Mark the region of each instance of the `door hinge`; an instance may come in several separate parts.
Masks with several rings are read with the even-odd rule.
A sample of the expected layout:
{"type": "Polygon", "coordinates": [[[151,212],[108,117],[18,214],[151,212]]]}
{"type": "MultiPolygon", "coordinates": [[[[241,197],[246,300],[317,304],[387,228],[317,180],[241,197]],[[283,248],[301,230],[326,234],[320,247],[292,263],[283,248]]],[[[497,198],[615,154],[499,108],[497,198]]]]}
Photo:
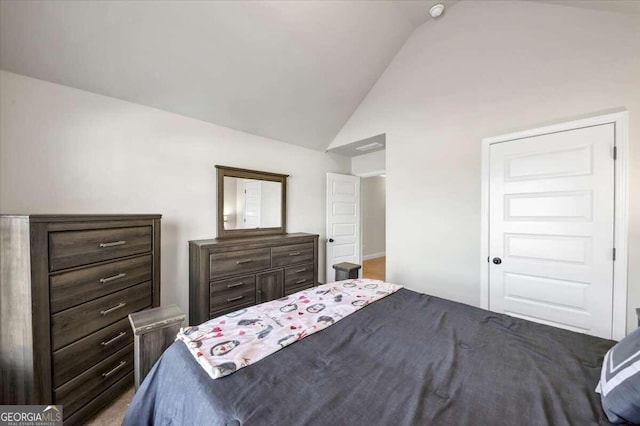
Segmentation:
{"type": "Polygon", "coordinates": [[[616,261],[616,248],[613,248],[612,250],[613,256],[612,254],[613,261],[616,261]]]}
{"type": "Polygon", "coordinates": [[[617,160],[617,146],[614,146],[613,149],[613,157],[614,161],[617,160]]]}

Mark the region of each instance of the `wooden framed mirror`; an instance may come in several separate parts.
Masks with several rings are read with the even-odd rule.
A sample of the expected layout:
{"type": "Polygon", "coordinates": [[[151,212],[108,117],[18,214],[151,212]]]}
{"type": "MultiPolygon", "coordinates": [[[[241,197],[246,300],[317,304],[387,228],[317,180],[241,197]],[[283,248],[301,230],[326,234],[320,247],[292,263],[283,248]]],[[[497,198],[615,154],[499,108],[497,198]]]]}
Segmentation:
{"type": "Polygon", "coordinates": [[[217,234],[218,238],[280,234],[286,233],[286,191],[288,175],[216,165],[217,173],[217,234]]]}

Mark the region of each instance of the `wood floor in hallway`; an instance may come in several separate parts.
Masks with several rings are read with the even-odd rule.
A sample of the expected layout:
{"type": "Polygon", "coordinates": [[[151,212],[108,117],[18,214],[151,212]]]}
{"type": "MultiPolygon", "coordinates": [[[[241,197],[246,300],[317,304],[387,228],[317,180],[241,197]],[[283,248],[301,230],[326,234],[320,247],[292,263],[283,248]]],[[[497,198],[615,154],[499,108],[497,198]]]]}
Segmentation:
{"type": "Polygon", "coordinates": [[[382,280],[384,281],[386,276],[385,265],[386,258],[384,256],[363,261],[363,277],[366,278],[382,280]]]}

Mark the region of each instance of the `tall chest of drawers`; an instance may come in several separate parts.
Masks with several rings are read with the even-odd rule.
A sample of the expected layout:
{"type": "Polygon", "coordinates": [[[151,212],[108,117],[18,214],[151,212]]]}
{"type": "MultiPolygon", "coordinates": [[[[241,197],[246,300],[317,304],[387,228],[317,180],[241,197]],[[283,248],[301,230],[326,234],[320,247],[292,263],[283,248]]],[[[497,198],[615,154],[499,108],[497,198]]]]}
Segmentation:
{"type": "Polygon", "coordinates": [[[318,277],[318,235],[302,233],[290,233],[281,235],[189,241],[189,323],[195,325],[236,310],[278,298],[317,285],[318,277]]]}
{"type": "Polygon", "coordinates": [[[62,404],[65,424],[81,423],[133,384],[133,337],[127,316],[131,313],[160,305],[160,215],[33,215],[29,216],[0,216],[1,253],[0,264],[0,338],[2,357],[2,404],[62,404]]]}

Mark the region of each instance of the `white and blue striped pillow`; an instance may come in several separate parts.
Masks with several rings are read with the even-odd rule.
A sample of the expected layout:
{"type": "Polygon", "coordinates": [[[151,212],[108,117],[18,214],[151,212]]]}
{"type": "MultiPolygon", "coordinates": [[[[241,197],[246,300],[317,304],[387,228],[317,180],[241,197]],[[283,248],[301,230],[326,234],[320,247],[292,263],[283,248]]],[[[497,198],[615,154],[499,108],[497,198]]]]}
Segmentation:
{"type": "Polygon", "coordinates": [[[601,394],[602,406],[609,420],[613,423],[640,423],[640,327],[624,338],[606,353],[603,363],[600,381],[595,391],[601,394]]]}

